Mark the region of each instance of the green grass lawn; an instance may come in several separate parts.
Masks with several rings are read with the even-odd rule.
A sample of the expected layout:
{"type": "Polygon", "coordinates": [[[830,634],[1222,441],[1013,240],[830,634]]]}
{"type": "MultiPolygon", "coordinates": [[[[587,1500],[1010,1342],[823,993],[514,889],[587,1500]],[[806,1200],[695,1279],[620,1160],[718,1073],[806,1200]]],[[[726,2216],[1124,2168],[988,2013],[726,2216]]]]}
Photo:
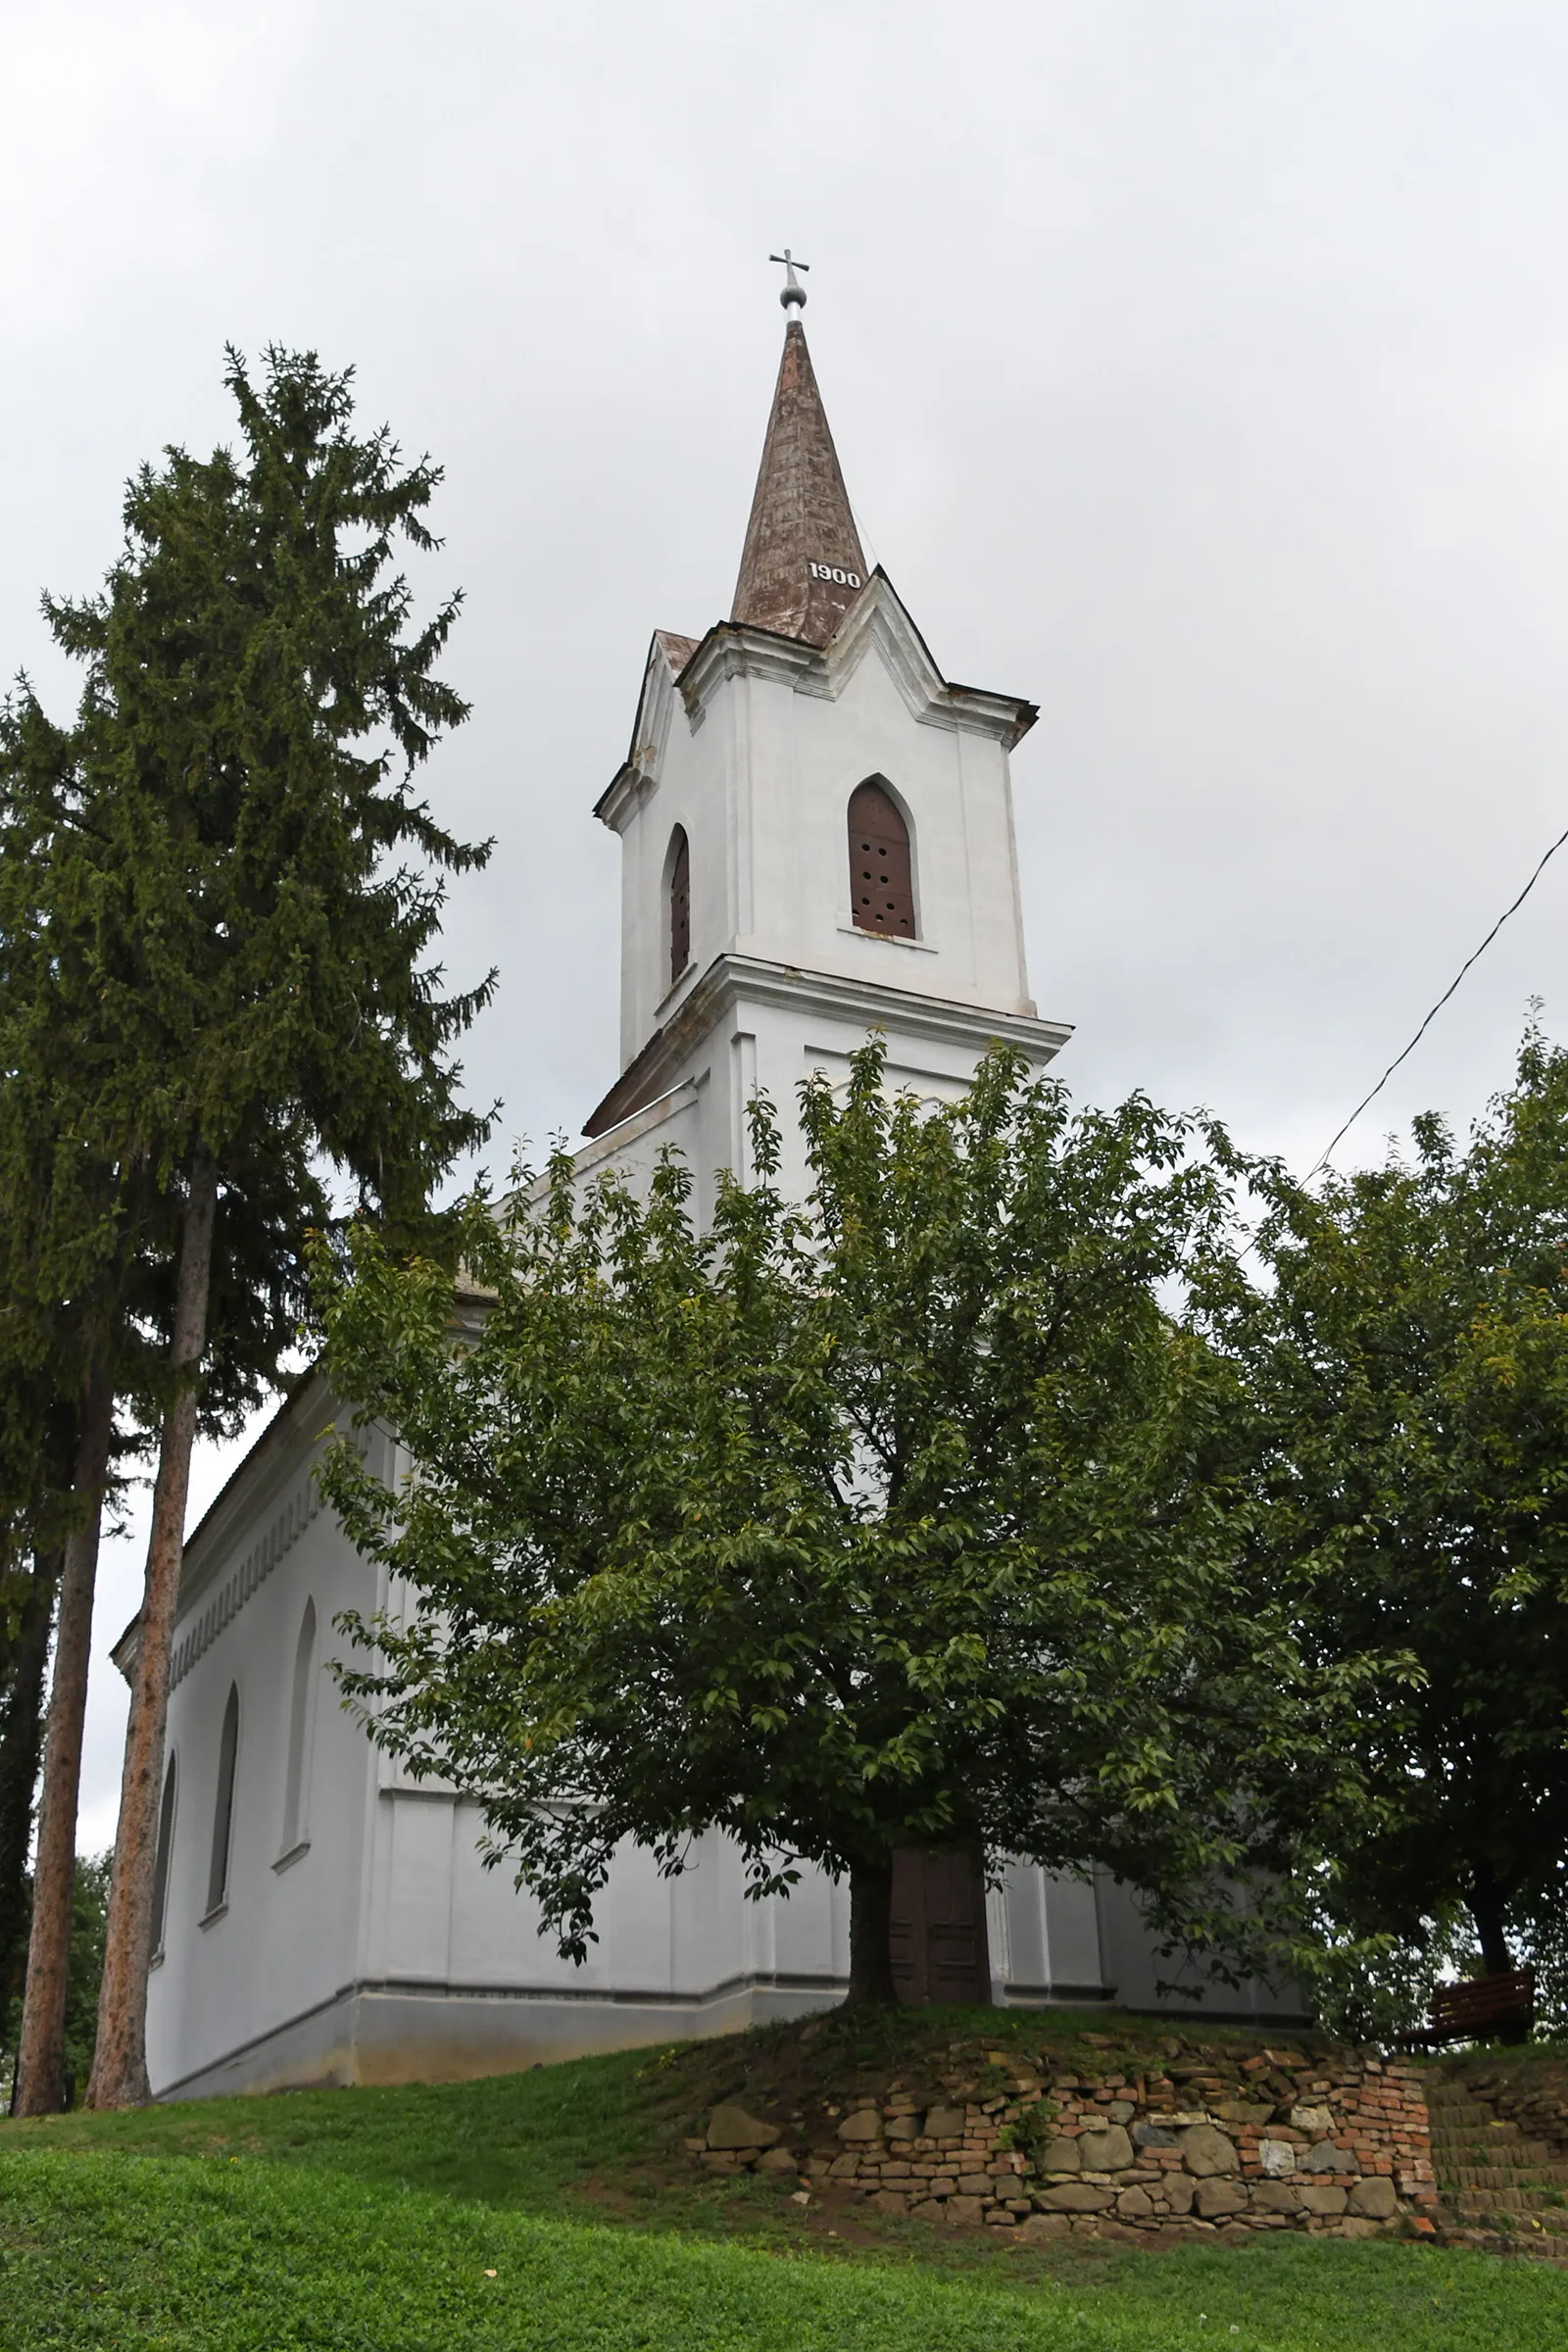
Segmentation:
{"type": "Polygon", "coordinates": [[[632,2052],[466,2085],[302,2093],[0,2126],[0,2344],[6,2352],[79,2346],[372,2352],[612,2352],[646,2346],[704,2352],[1180,2352],[1197,2345],[1291,2352],[1561,2351],[1568,2343],[1568,2273],[1413,2245],[1274,2236],[1250,2248],[1184,2247],[1159,2255],[1075,2243],[1026,2251],[906,2221],[826,2233],[833,2217],[790,2202],[790,2181],[700,2176],[678,2159],[690,2093],[673,2087],[697,2058],[632,2052]]]}

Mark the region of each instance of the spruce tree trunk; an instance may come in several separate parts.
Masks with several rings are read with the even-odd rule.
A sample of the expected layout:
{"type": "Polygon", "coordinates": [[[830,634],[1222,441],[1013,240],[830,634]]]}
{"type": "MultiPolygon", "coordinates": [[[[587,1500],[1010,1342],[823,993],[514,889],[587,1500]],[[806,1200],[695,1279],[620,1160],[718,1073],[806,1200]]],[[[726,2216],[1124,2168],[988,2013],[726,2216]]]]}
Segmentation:
{"type": "Polygon", "coordinates": [[[43,1695],[60,1558],[46,1555],[35,1558],[23,1605],[12,1659],[11,1683],[0,1721],[0,2012],[5,2011],[21,1986],[25,1941],[25,1877],[42,1738],[43,1695]]]}
{"type": "Polygon", "coordinates": [[[205,1348],[217,1195],[217,1163],[204,1148],[194,1153],[182,1225],[171,1358],[174,1389],[163,1429],[122,1782],[122,1795],[112,1874],[96,2046],[86,2104],[97,2109],[146,2104],[150,2099],[145,2041],[147,1981],[151,1958],[153,1886],[163,1781],[172,1629],[177,1601],[191,1452],[196,1426],[200,1362],[205,1348]]]}
{"type": "Polygon", "coordinates": [[[75,1854],[75,1834],[95,1586],[106,1477],[114,1423],[114,1380],[101,1362],[90,1372],[74,1474],[74,1493],[85,1501],[86,1515],[66,1545],[38,1819],[32,1915],[14,2110],[24,2117],[59,2112],[65,2093],[64,2044],[75,1854]]]}
{"type": "Polygon", "coordinates": [[[876,1866],[855,1865],[851,1870],[850,1979],[845,2006],[895,2005],[897,1998],[891,1963],[892,1864],[890,1859],[876,1866]]]}

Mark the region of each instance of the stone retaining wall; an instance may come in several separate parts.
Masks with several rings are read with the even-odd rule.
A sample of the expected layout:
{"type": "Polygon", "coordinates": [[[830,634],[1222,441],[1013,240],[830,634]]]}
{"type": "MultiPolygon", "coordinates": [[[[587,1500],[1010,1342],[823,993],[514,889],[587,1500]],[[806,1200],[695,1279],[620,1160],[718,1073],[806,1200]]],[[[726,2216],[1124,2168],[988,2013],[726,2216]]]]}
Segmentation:
{"type": "Polygon", "coordinates": [[[1499,2115],[1517,2124],[1526,2137],[1542,2140],[1559,2154],[1568,2155],[1568,2057],[1521,2053],[1442,2061],[1441,2072],[1448,2081],[1462,2081],[1471,2091],[1493,2103],[1499,2115]]]}
{"type": "Polygon", "coordinates": [[[824,2113],[807,2149],[734,2106],[715,2110],[706,2138],[686,2144],[715,2171],[745,2166],[799,2173],[803,2190],[865,2199],[876,2213],[1003,2230],[1030,2239],[1073,2232],[1132,2241],[1283,2229],[1354,2236],[1431,2230],[1436,2202],[1426,2107],[1417,2068],[1365,2052],[1264,2049],[1213,2065],[1197,2062],[1132,2078],[1018,2068],[1016,2058],[992,2054],[1008,2076],[990,2096],[962,2095],[982,2087],[958,2085],[938,2103],[892,2084],[881,2099],[824,2113]]]}

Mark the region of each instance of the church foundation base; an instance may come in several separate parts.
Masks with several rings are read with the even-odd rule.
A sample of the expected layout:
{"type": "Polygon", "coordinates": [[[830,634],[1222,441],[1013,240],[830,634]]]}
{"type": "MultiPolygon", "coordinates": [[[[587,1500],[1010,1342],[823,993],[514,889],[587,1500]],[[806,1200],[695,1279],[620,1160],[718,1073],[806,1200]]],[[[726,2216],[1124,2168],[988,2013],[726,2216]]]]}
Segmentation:
{"type": "MultiPolygon", "coordinates": [[[[467,2081],[618,2049],[728,2034],[764,2023],[806,2016],[840,2004],[848,1985],[832,1979],[743,1979],[693,1995],[576,1995],[552,1991],[463,1989],[386,1982],[352,1984],[317,2007],[156,2090],[158,2100],[171,2101],[303,2088],[467,2081]]],[[[1118,2011],[1176,2025],[1220,2025],[1300,2032],[1311,2021],[1294,2008],[1247,2011],[1217,2005],[1118,2011]]],[[[1033,2009],[1111,2007],[1115,1996],[1107,1986],[997,1984],[997,2006],[1033,2009]]]]}
{"type": "Polygon", "coordinates": [[[327,2002],[178,2080],[160,2084],[155,2097],[169,2101],[313,2087],[474,2080],[600,2052],[737,2033],[754,2025],[811,2014],[842,2002],[847,1985],[836,1980],[750,1979],[688,1996],[655,1994],[610,1996],[472,1990],[385,1983],[351,1985],[327,2002]]]}

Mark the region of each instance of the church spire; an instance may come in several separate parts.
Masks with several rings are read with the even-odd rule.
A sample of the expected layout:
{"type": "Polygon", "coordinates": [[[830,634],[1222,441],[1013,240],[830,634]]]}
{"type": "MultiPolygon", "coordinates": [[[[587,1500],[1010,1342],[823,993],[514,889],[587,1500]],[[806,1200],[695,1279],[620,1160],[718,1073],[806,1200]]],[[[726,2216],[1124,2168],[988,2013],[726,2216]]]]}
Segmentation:
{"type": "MultiPolygon", "coordinates": [[[[866,567],[799,316],[789,319],[730,620],[824,646],[864,583],[866,567]]],[[[792,273],[784,298],[805,298],[792,273]]]]}

